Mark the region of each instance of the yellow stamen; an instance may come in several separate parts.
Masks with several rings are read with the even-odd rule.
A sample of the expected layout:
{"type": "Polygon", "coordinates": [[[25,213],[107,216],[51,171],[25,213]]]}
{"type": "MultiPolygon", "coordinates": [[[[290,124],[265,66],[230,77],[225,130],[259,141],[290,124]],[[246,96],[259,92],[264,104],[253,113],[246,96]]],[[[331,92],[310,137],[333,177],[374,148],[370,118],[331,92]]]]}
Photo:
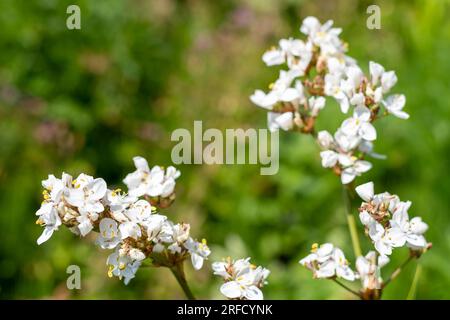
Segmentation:
{"type": "Polygon", "coordinates": [[[110,279],[113,275],[113,272],[112,274],[114,267],[113,265],[109,265],[108,271],[107,273],[109,278],[110,276],[110,279]]]}
{"type": "Polygon", "coordinates": [[[311,252],[313,253],[317,251],[319,246],[318,243],[314,243],[311,247],[311,252]]]}

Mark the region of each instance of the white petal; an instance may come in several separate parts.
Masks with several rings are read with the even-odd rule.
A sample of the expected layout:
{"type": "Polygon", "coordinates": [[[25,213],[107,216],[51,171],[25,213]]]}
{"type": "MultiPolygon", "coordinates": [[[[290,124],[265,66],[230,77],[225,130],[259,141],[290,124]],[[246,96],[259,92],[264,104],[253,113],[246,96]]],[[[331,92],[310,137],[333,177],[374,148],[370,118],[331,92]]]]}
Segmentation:
{"type": "Polygon", "coordinates": [[[330,168],[335,166],[338,160],[338,155],[336,152],[329,150],[324,151],[320,152],[320,154],[322,161],[322,166],[326,168],[330,168]]]}
{"type": "Polygon", "coordinates": [[[250,286],[244,290],[244,296],[249,300],[263,300],[263,294],[261,290],[258,287],[254,286],[250,286]]]}
{"type": "Polygon", "coordinates": [[[385,71],[384,67],[381,65],[372,61],[370,61],[369,64],[369,69],[371,77],[371,81],[373,85],[376,85],[378,82],[381,76],[385,71]]]}
{"type": "Polygon", "coordinates": [[[341,174],[341,180],[342,184],[347,184],[351,182],[355,179],[356,176],[354,170],[345,169],[341,174]]]}
{"type": "Polygon", "coordinates": [[[410,220],[410,224],[411,232],[415,233],[416,234],[422,234],[426,232],[428,228],[428,226],[427,224],[423,222],[421,217],[415,217],[410,220]]]}
{"type": "Polygon", "coordinates": [[[269,50],[263,54],[262,59],[267,66],[271,66],[283,64],[285,61],[285,55],[283,51],[279,50],[269,50]]]}
{"type": "Polygon", "coordinates": [[[195,253],[191,253],[191,259],[194,269],[199,270],[202,268],[204,259],[199,255],[195,253]]]}
{"type": "Polygon", "coordinates": [[[271,110],[274,104],[278,103],[278,99],[276,94],[272,93],[265,94],[262,90],[256,90],[253,95],[250,96],[250,100],[256,105],[266,109],[271,110]]]}
{"type": "Polygon", "coordinates": [[[361,121],[366,122],[370,120],[371,114],[370,110],[367,107],[363,106],[359,106],[355,108],[354,113],[354,117],[360,120],[361,121]]]}
{"type": "Polygon", "coordinates": [[[390,255],[392,254],[392,250],[391,246],[388,245],[384,242],[380,240],[381,241],[376,241],[374,244],[377,251],[382,255],[390,255]]]}
{"type": "Polygon", "coordinates": [[[221,293],[227,297],[228,298],[232,299],[241,297],[241,290],[239,284],[235,281],[231,281],[222,285],[220,289],[221,293]]]}
{"type": "Polygon", "coordinates": [[[41,235],[37,240],[37,244],[39,245],[47,241],[52,235],[54,231],[54,229],[50,227],[45,227],[41,235]]]}
{"type": "Polygon", "coordinates": [[[285,90],[280,97],[280,100],[284,102],[291,102],[299,98],[300,98],[300,94],[298,90],[294,88],[289,88],[285,90]]]}
{"type": "Polygon", "coordinates": [[[98,200],[102,198],[103,198],[106,193],[107,189],[107,185],[104,179],[100,178],[97,178],[89,184],[89,188],[92,193],[90,195],[90,199],[93,200],[98,200]]]}
{"type": "Polygon", "coordinates": [[[360,129],[360,134],[362,138],[368,141],[372,141],[376,140],[377,136],[376,130],[374,126],[370,123],[368,122],[364,122],[366,123],[362,123],[360,129]]]}
{"type": "Polygon", "coordinates": [[[147,160],[145,158],[138,156],[137,156],[133,158],[134,163],[136,168],[141,171],[148,172],[150,171],[149,168],[147,160]]]}
{"type": "Polygon", "coordinates": [[[370,162],[362,160],[357,160],[359,161],[356,161],[354,166],[355,170],[359,173],[363,173],[368,171],[372,168],[372,164],[370,162]]]}
{"type": "Polygon", "coordinates": [[[397,81],[397,77],[394,71],[390,71],[382,74],[381,81],[382,87],[383,89],[383,93],[387,93],[396,83],[397,81]]]}
{"type": "Polygon", "coordinates": [[[365,201],[368,202],[373,198],[374,194],[374,184],[373,182],[369,182],[364,184],[363,184],[356,187],[355,190],[360,197],[365,201]]]}

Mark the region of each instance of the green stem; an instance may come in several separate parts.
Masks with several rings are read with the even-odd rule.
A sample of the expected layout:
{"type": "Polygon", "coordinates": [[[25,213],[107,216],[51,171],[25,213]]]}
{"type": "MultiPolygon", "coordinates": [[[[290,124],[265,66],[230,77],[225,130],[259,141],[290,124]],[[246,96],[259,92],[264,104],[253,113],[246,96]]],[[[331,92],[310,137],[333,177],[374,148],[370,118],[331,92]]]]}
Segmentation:
{"type": "Polygon", "coordinates": [[[187,283],[184,272],[183,263],[181,262],[179,263],[178,263],[172,267],[170,269],[181,287],[187,298],[187,299],[191,300],[195,300],[195,297],[191,291],[187,283]]]}
{"type": "Polygon", "coordinates": [[[410,255],[398,268],[394,270],[394,271],[389,277],[383,284],[382,288],[384,288],[393,280],[397,277],[400,273],[409,263],[411,261],[414,259],[414,256],[410,255]]]}
{"type": "Polygon", "coordinates": [[[355,258],[362,256],[362,253],[360,245],[358,236],[357,229],[354,217],[352,213],[351,199],[350,190],[349,186],[343,185],[343,196],[346,207],[346,218],[351,238],[355,258]]]}
{"type": "Polygon", "coordinates": [[[419,263],[416,267],[416,269],[412,284],[411,285],[409,292],[406,299],[408,300],[412,300],[415,299],[418,281],[421,273],[421,266],[419,263]]]}
{"type": "Polygon", "coordinates": [[[345,289],[351,293],[355,295],[359,298],[361,299],[362,298],[360,294],[357,292],[353,290],[339,281],[335,279],[332,279],[332,280],[343,288],[345,289]]]}

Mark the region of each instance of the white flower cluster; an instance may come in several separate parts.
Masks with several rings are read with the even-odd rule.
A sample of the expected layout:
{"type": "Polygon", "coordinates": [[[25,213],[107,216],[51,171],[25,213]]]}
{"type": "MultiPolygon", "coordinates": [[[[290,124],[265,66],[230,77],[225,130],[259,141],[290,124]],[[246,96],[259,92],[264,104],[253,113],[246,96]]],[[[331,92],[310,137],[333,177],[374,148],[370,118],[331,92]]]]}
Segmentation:
{"type": "Polygon", "coordinates": [[[257,267],[249,262],[251,258],[241,259],[234,261],[229,257],[227,259],[221,262],[213,262],[212,267],[215,275],[217,275],[223,278],[225,282],[221,287],[220,290],[223,295],[230,299],[249,300],[263,300],[263,295],[261,289],[263,285],[267,284],[266,280],[270,273],[269,270],[260,266],[257,267]]]}
{"type": "Polygon", "coordinates": [[[364,257],[358,257],[356,263],[356,272],[352,271],[341,249],[334,247],[331,243],[326,243],[320,246],[314,244],[310,254],[298,262],[312,271],[315,278],[341,278],[351,281],[361,279],[363,289],[380,289],[382,281],[380,274],[380,268],[386,265],[390,260],[388,256],[392,254],[393,248],[407,246],[415,255],[420,255],[429,245],[423,235],[429,227],[420,217],[409,219],[408,210],[411,205],[410,201],[404,202],[400,200],[398,196],[386,192],[379,194],[374,194],[374,186],[373,181],[356,187],[356,193],[364,200],[359,209],[361,222],[366,227],[366,232],[372,241],[377,252],[371,251],[364,257]]]}
{"type": "Polygon", "coordinates": [[[286,65],[288,70],[281,70],[278,78],[270,87],[270,92],[256,90],[250,98],[253,103],[268,110],[268,126],[270,130],[295,130],[305,133],[314,133],[315,120],[326,103],[325,97],[332,97],[338,102],[343,113],[347,113],[352,106],[354,115],[344,121],[333,137],[329,132],[323,131],[317,136],[318,142],[324,150],[321,154],[323,167],[332,168],[340,175],[343,184],[348,184],[356,177],[371,169],[372,165],[368,162],[361,159],[364,154],[375,156],[372,142],[378,138],[373,124],[383,106],[386,112],[406,120],[409,115],[402,110],[405,104],[405,96],[399,94],[386,96],[398,80],[394,71],[385,71],[384,67],[374,62],[369,63],[370,76],[366,77],[354,59],[346,55],[347,47],[339,37],[341,29],[332,27],[333,23],[331,20],[322,25],[316,17],[308,17],[303,21],[300,31],[308,37],[305,41],[293,38],[279,40],[279,47],[267,51],[262,57],[267,66],[286,65]]]}
{"type": "Polygon", "coordinates": [[[382,282],[380,275],[380,268],[387,264],[389,260],[388,256],[377,255],[374,251],[370,251],[365,257],[358,257],[356,263],[356,271],[352,270],[341,249],[336,247],[330,243],[326,243],[321,245],[313,244],[311,253],[307,256],[298,262],[313,272],[314,278],[321,278],[328,279],[341,278],[350,281],[354,281],[360,278],[363,289],[380,289],[382,282]]]}
{"type": "Polygon", "coordinates": [[[129,194],[123,193],[119,190],[109,190],[105,181],[82,173],[75,179],[63,172],[61,180],[52,175],[42,182],[44,199],[40,209],[35,213],[39,216],[37,223],[46,227],[36,243],[40,244],[48,240],[57,228],[63,224],[69,227],[72,232],[78,235],[85,236],[94,229],[98,231],[97,244],[104,249],[116,249],[109,257],[107,261],[109,267],[108,275],[123,278],[126,284],[134,276],[143,259],[155,254],[161,254],[170,260],[159,262],[165,264],[175,263],[183,260],[190,256],[194,269],[200,269],[210,252],[205,240],[198,242],[189,236],[190,226],[184,223],[176,224],[169,220],[166,216],[156,213],[156,208],[148,201],[137,197],[145,195],[162,199],[169,198],[174,195],[175,180],[181,173],[171,166],[165,171],[160,167],[154,167],[150,171],[146,160],[141,157],[135,157],[134,161],[138,170],[128,175],[124,181],[130,187],[129,194]]]}
{"type": "Polygon", "coordinates": [[[428,225],[422,221],[421,217],[416,217],[409,219],[408,211],[411,205],[410,201],[402,202],[397,195],[392,195],[387,192],[379,194],[374,194],[374,185],[372,181],[356,187],[356,192],[364,201],[359,209],[360,213],[360,219],[365,228],[377,251],[382,255],[391,255],[393,248],[407,246],[413,250],[421,251],[427,248],[428,244],[423,234],[428,230],[428,225]]]}

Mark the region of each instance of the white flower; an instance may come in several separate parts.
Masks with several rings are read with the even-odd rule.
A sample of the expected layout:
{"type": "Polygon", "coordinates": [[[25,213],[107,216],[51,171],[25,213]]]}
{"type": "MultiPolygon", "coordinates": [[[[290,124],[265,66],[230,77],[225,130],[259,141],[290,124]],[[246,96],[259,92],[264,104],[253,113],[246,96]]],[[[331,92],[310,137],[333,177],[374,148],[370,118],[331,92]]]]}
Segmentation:
{"type": "Polygon", "coordinates": [[[107,190],[107,186],[105,181],[101,178],[94,179],[93,177],[84,174],[80,174],[72,183],[74,186],[74,188],[69,189],[69,193],[66,199],[69,204],[75,206],[81,211],[89,213],[99,213],[103,211],[104,207],[100,200],[105,196],[107,190]]]}
{"type": "Polygon", "coordinates": [[[335,247],[330,243],[325,243],[320,246],[317,244],[313,244],[311,254],[300,260],[299,263],[312,271],[315,278],[328,278],[339,277],[351,281],[355,280],[355,274],[348,265],[348,263],[341,249],[335,247]]]}
{"type": "Polygon", "coordinates": [[[339,28],[332,28],[333,22],[332,20],[329,20],[322,25],[317,18],[313,17],[306,17],[303,21],[300,31],[308,36],[311,41],[316,45],[320,47],[321,54],[325,56],[334,55],[344,52],[346,49],[342,42],[338,37],[342,30],[339,28]]]}
{"type": "Polygon", "coordinates": [[[409,201],[407,202],[400,202],[395,209],[390,223],[393,228],[397,228],[402,231],[402,238],[410,248],[418,250],[419,249],[423,249],[427,247],[427,242],[423,234],[428,229],[428,225],[424,223],[420,217],[416,217],[410,220],[407,211],[411,204],[409,201]]]}
{"type": "Polygon", "coordinates": [[[61,224],[61,220],[58,214],[58,212],[53,202],[44,202],[41,207],[35,214],[39,217],[36,223],[45,226],[43,233],[41,235],[37,240],[37,244],[39,245],[48,240],[52,235],[54,231],[58,229],[61,224]]]}
{"type": "Polygon", "coordinates": [[[389,262],[389,258],[387,256],[379,255],[377,259],[377,254],[373,251],[369,251],[367,255],[364,257],[361,256],[357,258],[356,264],[356,268],[363,287],[365,289],[373,290],[376,289],[381,289],[382,279],[380,275],[380,269],[384,266],[389,262]]]}
{"type": "Polygon", "coordinates": [[[358,136],[365,140],[372,141],[376,139],[376,131],[374,127],[370,122],[371,114],[370,110],[364,106],[357,106],[354,111],[353,117],[345,120],[344,121],[341,126],[341,129],[344,134],[351,136],[358,136]]]}
{"type": "Polygon", "coordinates": [[[104,249],[112,249],[116,247],[120,243],[121,239],[120,232],[119,234],[118,226],[116,221],[110,218],[103,218],[99,224],[99,235],[97,239],[97,242],[100,247],[104,249]]]}
{"type": "Polygon", "coordinates": [[[337,102],[339,103],[341,111],[344,113],[347,113],[349,109],[349,100],[347,96],[341,87],[341,74],[327,74],[325,77],[325,82],[324,91],[326,95],[334,97],[337,102]]]}
{"type": "Polygon", "coordinates": [[[125,215],[125,212],[131,204],[137,201],[137,197],[132,197],[124,193],[121,193],[120,189],[113,190],[115,191],[107,190],[105,198],[105,204],[108,205],[112,215],[115,220],[119,222],[124,222],[129,220],[125,215]]]}
{"type": "Polygon", "coordinates": [[[344,169],[341,173],[341,181],[343,184],[347,184],[351,182],[358,176],[368,171],[372,168],[372,165],[369,161],[359,160],[355,157],[342,154],[339,157],[339,162],[344,169]]]}
{"type": "Polygon", "coordinates": [[[130,205],[130,207],[126,210],[125,214],[129,219],[132,222],[145,224],[145,223],[150,217],[152,213],[152,208],[151,204],[147,201],[141,199],[130,205]]]}
{"type": "Polygon", "coordinates": [[[208,257],[211,252],[204,238],[201,243],[194,240],[190,237],[184,244],[184,246],[189,252],[191,256],[192,266],[193,264],[194,269],[198,270],[202,268],[204,260],[208,257]]]}
{"type": "Polygon", "coordinates": [[[353,150],[358,147],[358,146],[361,142],[361,138],[358,136],[354,135],[350,135],[346,134],[341,128],[336,131],[336,132],[334,136],[336,142],[340,149],[345,152],[349,152],[353,150]]]}
{"type": "Polygon", "coordinates": [[[155,242],[153,243],[164,242],[170,242],[172,239],[172,228],[170,223],[168,223],[166,216],[157,214],[153,214],[147,219],[146,224],[147,230],[148,240],[155,242]]]}
{"type": "Polygon", "coordinates": [[[398,228],[390,228],[386,229],[378,222],[374,221],[369,227],[369,235],[374,244],[376,250],[382,255],[392,255],[392,249],[396,247],[402,247],[405,243],[405,239],[402,231],[398,228]]]}
{"type": "Polygon", "coordinates": [[[294,114],[291,112],[287,112],[280,114],[281,113],[268,112],[268,126],[270,131],[273,132],[279,130],[280,128],[285,131],[291,130],[294,126],[294,114]]]}
{"type": "MultiPolygon", "coordinates": [[[[170,242],[174,242],[167,248],[173,253],[176,253],[174,252],[180,253],[182,250],[183,243],[187,241],[189,238],[190,230],[190,226],[189,224],[181,223],[182,224],[177,224],[172,226],[171,238],[170,242]]],[[[192,247],[196,248],[195,244],[192,244],[192,247]]],[[[188,240],[192,242],[192,239],[188,240]]]]}
{"type": "Polygon", "coordinates": [[[359,186],[355,189],[357,193],[364,201],[360,208],[360,220],[368,231],[368,234],[378,252],[383,255],[390,255],[393,248],[400,247],[406,245],[413,250],[420,250],[425,249],[428,245],[423,233],[427,230],[428,226],[418,217],[409,220],[408,211],[411,205],[410,201],[402,202],[396,195],[392,195],[388,193],[374,194],[374,186],[372,182],[367,183],[359,186]]]}
{"type": "Polygon", "coordinates": [[[404,119],[408,119],[410,115],[403,111],[402,110],[405,104],[406,100],[405,96],[400,94],[396,94],[398,95],[393,95],[389,96],[386,100],[383,101],[383,103],[386,108],[388,112],[394,115],[399,118],[404,119]]]}
{"type": "MultiPolygon", "coordinates": [[[[86,213],[82,212],[81,215],[76,218],[76,219],[78,223],[78,230],[82,237],[86,236],[93,228],[93,225],[88,213],[86,213]]],[[[94,216],[94,218],[97,218],[99,216],[94,216]]]]}
{"type": "Polygon", "coordinates": [[[226,282],[221,286],[220,290],[227,298],[232,299],[261,300],[263,299],[263,294],[261,288],[266,284],[266,280],[270,272],[268,269],[261,267],[256,267],[250,263],[250,258],[232,261],[229,257],[226,262],[213,262],[212,267],[215,275],[221,276],[226,282]]]}
{"type": "Polygon", "coordinates": [[[72,177],[64,172],[62,175],[62,179],[58,179],[53,175],[49,175],[47,180],[42,180],[42,186],[47,190],[43,192],[44,199],[48,201],[52,201],[57,205],[61,200],[62,195],[64,194],[69,186],[71,186],[72,181],[72,177]]]}
{"type": "Polygon", "coordinates": [[[133,260],[140,261],[144,260],[146,257],[144,253],[140,250],[136,248],[131,248],[128,252],[128,256],[133,260]]]}
{"type": "Polygon", "coordinates": [[[354,95],[359,88],[362,82],[364,75],[362,71],[359,67],[355,65],[356,66],[349,66],[346,70],[346,74],[347,78],[345,81],[341,82],[341,86],[350,98],[354,95]]]}
{"type": "Polygon", "coordinates": [[[330,168],[334,167],[337,163],[338,162],[339,154],[334,151],[328,150],[326,150],[319,153],[322,159],[322,166],[326,168],[330,168]]]}
{"type": "Polygon", "coordinates": [[[109,266],[108,273],[108,277],[116,276],[120,279],[124,278],[124,283],[127,285],[131,279],[135,277],[135,275],[141,264],[141,261],[133,261],[129,256],[125,255],[120,255],[118,251],[116,251],[107,257],[107,265],[109,266]]]}
{"type": "Polygon", "coordinates": [[[250,271],[243,274],[234,280],[227,282],[221,286],[220,290],[222,294],[231,299],[244,298],[248,300],[262,300],[263,296],[262,292],[258,287],[254,285],[254,275],[250,271]]]}
{"type": "Polygon", "coordinates": [[[338,248],[335,248],[333,257],[335,264],[336,276],[345,279],[349,281],[354,281],[355,279],[355,275],[354,273],[348,265],[348,261],[346,259],[342,250],[338,248]]]}
{"type": "Polygon", "coordinates": [[[250,100],[255,104],[259,106],[268,110],[272,110],[274,105],[280,102],[285,103],[298,103],[303,101],[304,97],[303,86],[301,81],[295,81],[294,86],[291,86],[295,78],[300,76],[301,72],[295,69],[291,69],[287,71],[281,70],[279,74],[279,78],[270,86],[271,91],[267,94],[260,90],[256,90],[252,96],[250,96],[250,100]]]}
{"type": "Polygon", "coordinates": [[[136,222],[130,221],[119,224],[119,228],[122,239],[125,239],[129,237],[134,239],[136,240],[141,237],[141,228],[136,222]]]}
{"type": "Polygon", "coordinates": [[[141,157],[134,157],[133,160],[137,170],[135,172],[128,174],[124,181],[129,190],[129,195],[133,197],[139,197],[145,195],[152,197],[168,197],[173,193],[175,186],[175,180],[180,176],[180,172],[170,166],[165,174],[164,170],[159,166],[154,166],[150,171],[147,161],[141,157]]]}
{"type": "Polygon", "coordinates": [[[323,131],[319,131],[318,134],[317,139],[319,144],[322,148],[327,149],[331,147],[333,145],[334,141],[333,137],[328,131],[322,130],[323,131]]]}

